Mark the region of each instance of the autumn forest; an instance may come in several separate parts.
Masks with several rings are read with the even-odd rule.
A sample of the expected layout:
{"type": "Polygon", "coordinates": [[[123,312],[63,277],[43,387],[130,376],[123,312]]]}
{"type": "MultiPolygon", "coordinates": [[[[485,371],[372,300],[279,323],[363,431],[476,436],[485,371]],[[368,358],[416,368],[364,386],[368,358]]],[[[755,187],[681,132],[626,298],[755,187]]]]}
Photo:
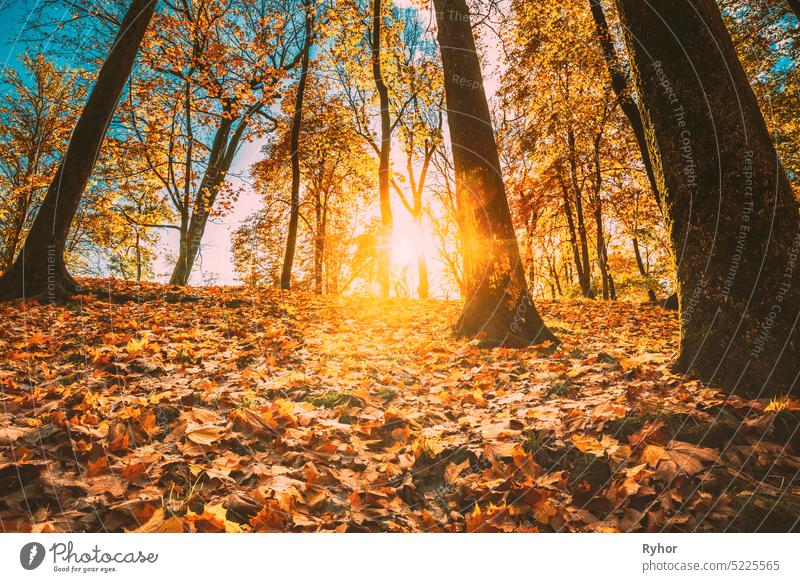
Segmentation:
{"type": "Polygon", "coordinates": [[[800,526],[800,2],[795,0],[52,0],[0,1],[3,67],[0,73],[0,532],[796,532],[800,526]]]}

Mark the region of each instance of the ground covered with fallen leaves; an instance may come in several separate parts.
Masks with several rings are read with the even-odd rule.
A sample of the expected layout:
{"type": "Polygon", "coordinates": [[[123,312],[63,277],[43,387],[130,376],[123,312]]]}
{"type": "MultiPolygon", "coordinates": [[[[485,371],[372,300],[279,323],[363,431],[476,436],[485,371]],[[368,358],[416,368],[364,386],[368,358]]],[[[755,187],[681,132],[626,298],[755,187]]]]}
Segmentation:
{"type": "Polygon", "coordinates": [[[137,531],[142,532],[343,531],[789,531],[798,529],[800,490],[797,400],[742,400],[670,373],[669,363],[677,343],[677,316],[652,305],[576,301],[540,304],[542,315],[564,343],[523,350],[489,349],[452,338],[449,327],[461,309],[457,302],[330,298],[252,288],[176,288],[89,280],[92,291],[56,307],[33,302],[0,304],[0,525],[3,531],[137,531]]]}

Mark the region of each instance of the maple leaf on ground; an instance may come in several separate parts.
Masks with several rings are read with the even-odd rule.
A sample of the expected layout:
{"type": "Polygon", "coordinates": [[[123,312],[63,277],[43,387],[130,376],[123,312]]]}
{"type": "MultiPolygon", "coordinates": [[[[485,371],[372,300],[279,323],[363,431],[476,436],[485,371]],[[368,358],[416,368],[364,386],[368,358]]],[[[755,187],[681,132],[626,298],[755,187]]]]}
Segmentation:
{"type": "Polygon", "coordinates": [[[719,456],[718,452],[714,449],[699,447],[691,444],[673,440],[664,447],[657,445],[646,445],[642,453],[642,461],[655,468],[657,476],[670,482],[681,472],[691,476],[704,469],[704,463],[715,462],[719,456]]]}

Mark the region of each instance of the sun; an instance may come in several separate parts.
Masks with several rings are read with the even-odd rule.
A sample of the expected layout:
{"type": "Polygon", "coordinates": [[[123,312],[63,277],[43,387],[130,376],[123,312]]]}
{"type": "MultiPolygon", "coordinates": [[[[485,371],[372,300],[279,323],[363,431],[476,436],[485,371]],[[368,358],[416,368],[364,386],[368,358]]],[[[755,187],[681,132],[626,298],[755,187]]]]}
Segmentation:
{"type": "Polygon", "coordinates": [[[431,236],[420,225],[409,219],[395,222],[390,245],[392,263],[397,266],[404,267],[409,267],[416,264],[421,253],[427,254],[431,244],[431,236]]]}

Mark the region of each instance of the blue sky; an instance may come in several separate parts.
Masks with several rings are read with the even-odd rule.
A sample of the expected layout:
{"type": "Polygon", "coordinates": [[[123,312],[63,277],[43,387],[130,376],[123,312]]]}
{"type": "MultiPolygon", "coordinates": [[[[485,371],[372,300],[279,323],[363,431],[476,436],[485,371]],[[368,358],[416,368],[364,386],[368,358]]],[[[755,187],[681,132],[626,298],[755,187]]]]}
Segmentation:
{"type": "MultiPolygon", "coordinates": [[[[208,225],[204,240],[202,258],[194,272],[192,281],[198,283],[209,279],[221,284],[228,284],[238,282],[232,267],[233,262],[230,252],[230,239],[232,231],[258,206],[258,198],[247,188],[233,211],[227,216],[208,225]]],[[[20,40],[30,21],[29,7],[36,3],[19,0],[0,0],[0,66],[4,72],[9,67],[19,69],[19,58],[25,50],[53,54],[55,47],[50,44],[53,40],[46,40],[35,45],[25,44],[20,40]]],[[[168,280],[172,265],[165,256],[177,253],[177,233],[171,229],[162,231],[161,258],[154,267],[159,280],[168,280]]],[[[259,159],[261,144],[251,143],[242,147],[232,169],[232,175],[246,175],[250,165],[259,159]]],[[[82,51],[75,51],[75,62],[70,62],[69,58],[58,59],[61,66],[67,67],[85,64],[76,60],[82,51]]],[[[58,20],[68,19],[70,15],[68,11],[53,14],[53,19],[58,20]]],[[[239,179],[234,177],[230,180],[238,185],[239,179]]]]}

